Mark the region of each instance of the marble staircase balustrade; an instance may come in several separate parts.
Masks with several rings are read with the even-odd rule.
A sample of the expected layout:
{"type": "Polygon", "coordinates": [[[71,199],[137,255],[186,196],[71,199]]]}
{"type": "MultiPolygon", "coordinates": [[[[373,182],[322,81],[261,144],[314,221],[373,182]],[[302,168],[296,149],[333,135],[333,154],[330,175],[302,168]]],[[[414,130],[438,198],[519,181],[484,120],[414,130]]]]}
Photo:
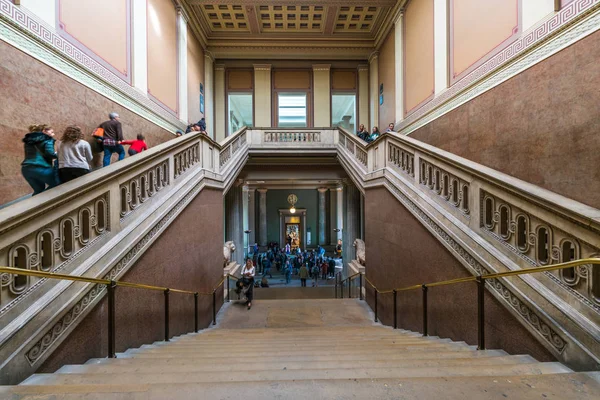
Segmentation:
{"type": "MultiPolygon", "coordinates": [[[[244,128],[220,144],[200,133],[186,135],[62,185],[57,189],[48,191],[0,210],[0,261],[2,265],[26,269],[108,279],[119,279],[152,244],[186,206],[205,188],[213,188],[225,192],[245,163],[247,156],[244,128]],[[223,151],[230,151],[230,157],[222,162],[223,151]]],[[[71,282],[1,274],[0,280],[0,371],[7,369],[33,373],[106,294],[106,287],[71,282]]]]}
{"type": "MultiPolygon", "coordinates": [[[[396,133],[386,133],[377,141],[367,145],[352,134],[339,130],[338,158],[356,185],[363,192],[376,187],[385,187],[474,275],[542,266],[588,257],[597,257],[600,253],[600,211],[557,194],[396,133]],[[369,155],[363,162],[363,152],[369,155]]],[[[599,285],[600,269],[591,265],[571,270],[544,273],[493,281],[488,287],[495,297],[509,309],[513,315],[559,359],[575,368],[597,368],[600,360],[600,290],[599,285]]]]}

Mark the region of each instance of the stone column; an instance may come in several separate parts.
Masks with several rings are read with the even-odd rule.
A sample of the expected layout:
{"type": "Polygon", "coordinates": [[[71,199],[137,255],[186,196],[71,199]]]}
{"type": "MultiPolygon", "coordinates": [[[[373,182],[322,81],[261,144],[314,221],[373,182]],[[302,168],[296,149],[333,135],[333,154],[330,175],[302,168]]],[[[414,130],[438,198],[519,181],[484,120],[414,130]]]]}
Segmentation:
{"type": "Polygon", "coordinates": [[[313,64],[313,83],[314,81],[313,95],[314,111],[313,109],[314,121],[313,126],[318,127],[331,127],[331,101],[330,64],[313,64]]]}
{"type": "Polygon", "coordinates": [[[227,193],[225,201],[226,210],[226,232],[225,241],[234,241],[236,248],[233,259],[239,263],[243,263],[245,251],[244,248],[243,217],[242,188],[239,184],[234,184],[227,193]]]}
{"type": "Polygon", "coordinates": [[[185,122],[188,122],[188,87],[187,72],[188,60],[187,56],[188,52],[187,47],[187,22],[186,17],[181,7],[182,6],[177,6],[177,23],[178,31],[177,29],[178,39],[178,113],[179,119],[185,122]]]}
{"type": "Polygon", "coordinates": [[[132,58],[133,80],[133,86],[145,95],[148,93],[147,58],[147,0],[133,0],[132,5],[132,25],[133,53],[132,58]]]}
{"type": "Polygon", "coordinates": [[[369,131],[372,126],[379,126],[378,119],[379,121],[379,88],[378,65],[378,52],[373,52],[369,58],[370,96],[370,118],[369,131]]]}
{"type": "Polygon", "coordinates": [[[337,189],[330,189],[330,207],[329,218],[330,222],[329,237],[329,244],[333,246],[337,245],[337,234],[335,231],[336,228],[338,228],[337,223],[337,189]]]}
{"type": "MultiPolygon", "coordinates": [[[[355,126],[357,129],[359,125],[362,124],[368,125],[369,119],[369,65],[365,64],[366,65],[358,65],[358,98],[357,111],[358,109],[357,121],[355,121],[355,126]]],[[[370,131],[370,127],[366,128],[370,131]]]]}
{"type": "Polygon", "coordinates": [[[323,246],[327,244],[326,241],[327,236],[326,235],[326,194],[328,190],[327,188],[319,188],[318,191],[318,244],[323,246]]]}
{"type": "Polygon", "coordinates": [[[254,117],[255,119],[253,123],[255,127],[268,127],[272,126],[271,108],[271,64],[254,64],[254,96],[255,108],[254,117]]]}
{"type": "Polygon", "coordinates": [[[249,236],[250,245],[254,245],[257,241],[256,237],[256,225],[255,221],[256,217],[256,209],[255,192],[255,188],[248,188],[248,194],[247,192],[248,202],[248,229],[252,231],[249,236]]]}
{"type": "Polygon", "coordinates": [[[262,188],[258,189],[259,195],[259,245],[263,246],[267,246],[267,197],[266,199],[267,193],[267,189],[262,188]]]}
{"type": "MultiPolygon", "coordinates": [[[[249,206],[249,188],[246,184],[242,188],[242,208],[243,212],[242,225],[242,231],[245,231],[249,229],[249,215],[250,211],[249,206]]],[[[244,252],[245,254],[249,253],[248,249],[249,245],[249,239],[248,235],[244,233],[243,236],[243,240],[244,252]]]]}
{"type": "Polygon", "coordinates": [[[337,195],[336,204],[336,228],[340,230],[336,234],[336,246],[337,244],[337,240],[341,240],[343,238],[344,222],[344,188],[345,187],[341,186],[335,189],[337,195]]]}
{"type": "Polygon", "coordinates": [[[214,85],[214,97],[215,119],[214,123],[215,135],[215,140],[218,142],[224,140],[227,135],[226,131],[225,98],[226,95],[225,90],[225,66],[221,64],[215,64],[214,85]]]}
{"type": "Polygon", "coordinates": [[[343,272],[345,276],[347,273],[347,264],[355,258],[355,248],[353,247],[353,243],[356,238],[360,238],[360,192],[352,182],[348,182],[345,186],[346,194],[346,208],[345,213],[346,219],[343,240],[343,255],[344,267],[343,272]]]}
{"type": "Polygon", "coordinates": [[[396,122],[401,121],[404,117],[404,78],[403,35],[403,18],[404,12],[401,8],[395,18],[394,24],[395,26],[395,97],[395,116],[396,122]]]}
{"type": "Polygon", "coordinates": [[[205,111],[204,115],[207,127],[207,133],[212,139],[216,139],[215,132],[214,118],[215,120],[214,110],[214,60],[212,56],[209,52],[205,52],[205,67],[204,65],[205,77],[204,87],[205,95],[205,111]]]}

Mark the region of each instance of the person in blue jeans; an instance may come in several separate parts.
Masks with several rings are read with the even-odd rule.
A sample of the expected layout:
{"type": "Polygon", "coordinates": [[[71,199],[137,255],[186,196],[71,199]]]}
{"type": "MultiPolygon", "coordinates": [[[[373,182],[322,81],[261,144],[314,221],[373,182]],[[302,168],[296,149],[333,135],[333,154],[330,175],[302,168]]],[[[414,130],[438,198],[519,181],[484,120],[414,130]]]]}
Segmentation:
{"type": "Polygon", "coordinates": [[[33,125],[28,128],[30,132],[23,137],[25,158],[21,164],[22,174],[25,179],[32,188],[34,196],[42,192],[59,184],[58,173],[53,161],[57,159],[57,154],[55,150],[55,141],[53,128],[47,125],[33,125]]]}
{"type": "Polygon", "coordinates": [[[119,161],[125,159],[125,151],[123,146],[118,143],[124,140],[122,130],[122,126],[119,120],[120,119],[119,114],[113,112],[109,114],[109,119],[98,126],[104,130],[103,139],[104,154],[103,165],[105,167],[110,165],[112,154],[117,152],[119,161]]]}
{"type": "Polygon", "coordinates": [[[289,284],[291,281],[292,271],[292,267],[289,261],[289,259],[286,263],[285,270],[286,284],[289,284]]]}

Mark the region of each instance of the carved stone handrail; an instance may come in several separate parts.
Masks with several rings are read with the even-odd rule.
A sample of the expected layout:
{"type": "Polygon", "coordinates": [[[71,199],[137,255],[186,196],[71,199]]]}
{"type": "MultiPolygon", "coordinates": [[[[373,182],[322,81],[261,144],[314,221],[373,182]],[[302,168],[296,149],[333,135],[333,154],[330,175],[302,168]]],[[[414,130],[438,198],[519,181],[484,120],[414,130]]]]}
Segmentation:
{"type": "MultiPolygon", "coordinates": [[[[198,193],[207,186],[225,191],[232,183],[247,159],[247,144],[244,129],[221,145],[202,133],[188,134],[162,144],[140,154],[115,163],[60,186],[0,210],[0,259],[3,266],[100,278],[113,280],[123,275],[198,193]],[[232,150],[232,155],[224,164],[218,161],[224,146],[232,150]]],[[[33,372],[105,294],[105,288],[91,284],[75,285],[71,282],[49,280],[20,275],[0,274],[0,359],[5,360],[0,366],[2,372],[6,369],[25,375],[33,372]]],[[[16,376],[10,374],[13,383],[16,376]]]]}
{"type": "MultiPolygon", "coordinates": [[[[371,187],[384,186],[412,213],[474,274],[492,273],[547,265],[600,255],[600,211],[528,183],[402,135],[387,133],[368,145],[349,133],[341,131],[338,149],[340,161],[359,188],[363,191],[371,187]],[[367,152],[366,168],[357,149],[367,152]]],[[[600,358],[600,286],[593,284],[599,281],[600,267],[585,266],[567,270],[509,279],[496,279],[488,285],[493,294],[560,360],[576,368],[593,368],[600,358]],[[551,305],[542,309],[537,304],[551,305]]]]}

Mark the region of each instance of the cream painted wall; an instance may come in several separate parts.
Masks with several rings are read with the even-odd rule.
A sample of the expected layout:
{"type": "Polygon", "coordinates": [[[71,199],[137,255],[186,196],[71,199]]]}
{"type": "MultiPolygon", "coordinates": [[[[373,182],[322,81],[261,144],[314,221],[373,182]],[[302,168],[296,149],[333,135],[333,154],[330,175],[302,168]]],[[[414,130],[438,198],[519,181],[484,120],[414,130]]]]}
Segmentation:
{"type": "Polygon", "coordinates": [[[358,120],[354,122],[357,127],[360,124],[368,125],[369,119],[369,65],[359,65],[358,70],[358,120]]]}
{"type": "Polygon", "coordinates": [[[27,9],[39,17],[45,22],[54,28],[56,28],[56,5],[54,0],[21,0],[21,6],[27,9]]]}
{"type": "Polygon", "coordinates": [[[529,29],[534,26],[543,19],[548,16],[554,14],[554,0],[522,0],[522,23],[523,31],[527,31],[529,29]]]}
{"type": "Polygon", "coordinates": [[[215,126],[214,119],[215,115],[214,110],[214,60],[210,54],[205,53],[204,63],[205,62],[204,70],[205,80],[205,115],[207,126],[207,133],[211,138],[216,140],[215,126]]]}
{"type": "MultiPolygon", "coordinates": [[[[188,120],[191,122],[199,121],[205,115],[200,112],[200,84],[204,84],[205,80],[204,74],[205,66],[205,53],[197,39],[193,35],[188,26],[187,49],[187,87],[188,109],[188,120]]],[[[205,87],[204,95],[206,96],[206,89],[205,87]]],[[[205,99],[205,108],[206,106],[206,97],[205,99]]]]}
{"type": "MultiPolygon", "coordinates": [[[[370,58],[369,62],[370,66],[369,70],[370,90],[370,117],[369,124],[364,124],[370,126],[378,125],[379,113],[378,97],[379,95],[379,73],[378,75],[379,67],[379,62],[378,53],[374,53],[370,58]]],[[[358,120],[359,124],[364,122],[358,120]]]]}

